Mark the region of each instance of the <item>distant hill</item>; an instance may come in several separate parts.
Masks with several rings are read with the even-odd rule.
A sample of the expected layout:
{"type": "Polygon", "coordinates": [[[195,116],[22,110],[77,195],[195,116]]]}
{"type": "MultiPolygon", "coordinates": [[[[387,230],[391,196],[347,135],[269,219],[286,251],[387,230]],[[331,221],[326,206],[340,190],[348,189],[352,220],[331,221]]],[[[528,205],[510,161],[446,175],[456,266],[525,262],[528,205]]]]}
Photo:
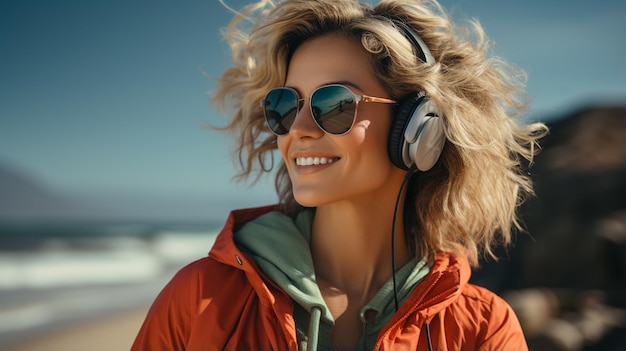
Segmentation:
{"type": "Polygon", "coordinates": [[[58,218],[64,218],[79,215],[84,212],[85,208],[75,201],[69,198],[56,193],[44,185],[43,182],[31,177],[26,174],[6,165],[0,163],[0,219],[58,218]]]}
{"type": "MultiPolygon", "coordinates": [[[[86,193],[65,193],[46,185],[45,180],[41,180],[15,168],[0,162],[0,224],[11,222],[27,224],[36,222],[43,225],[52,222],[80,222],[103,223],[117,222],[168,223],[214,223],[221,226],[229,211],[236,207],[233,200],[229,197],[214,195],[206,197],[199,195],[195,197],[137,193],[130,194],[123,192],[118,193],[95,189],[86,193]]],[[[262,199],[250,196],[246,200],[250,206],[258,205],[262,199]]]]}

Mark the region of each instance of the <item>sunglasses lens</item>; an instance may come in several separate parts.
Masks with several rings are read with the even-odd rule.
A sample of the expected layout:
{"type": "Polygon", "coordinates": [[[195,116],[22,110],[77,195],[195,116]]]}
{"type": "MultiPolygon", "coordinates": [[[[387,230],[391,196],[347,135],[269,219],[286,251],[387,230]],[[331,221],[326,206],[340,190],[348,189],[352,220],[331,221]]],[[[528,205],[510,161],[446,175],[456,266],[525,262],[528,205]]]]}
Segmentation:
{"type": "Polygon", "coordinates": [[[286,88],[276,88],[269,91],[264,101],[264,112],[267,123],[270,128],[275,134],[284,135],[288,133],[296,117],[298,108],[298,98],[296,94],[293,90],[286,88]]]}
{"type": "Polygon", "coordinates": [[[336,85],[331,85],[322,87],[314,92],[311,98],[311,107],[314,118],[320,127],[327,132],[333,134],[344,134],[350,130],[354,121],[356,106],[355,96],[347,87],[336,85]]]}

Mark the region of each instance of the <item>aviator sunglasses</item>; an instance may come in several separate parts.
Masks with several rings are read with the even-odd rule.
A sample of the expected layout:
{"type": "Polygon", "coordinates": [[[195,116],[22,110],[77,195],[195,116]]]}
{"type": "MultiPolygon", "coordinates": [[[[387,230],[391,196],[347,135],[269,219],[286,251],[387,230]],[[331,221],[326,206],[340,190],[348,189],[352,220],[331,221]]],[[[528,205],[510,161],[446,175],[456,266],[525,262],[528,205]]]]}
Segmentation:
{"type": "Polygon", "coordinates": [[[288,87],[279,87],[271,89],[261,103],[267,123],[272,132],[277,135],[286,135],[293,124],[298,113],[302,109],[304,100],[309,100],[310,112],[317,126],[325,132],[334,135],[343,135],[350,131],[355,121],[359,102],[367,103],[371,102],[376,103],[396,104],[395,100],[365,95],[357,95],[344,85],[336,84],[320,86],[312,93],[309,99],[300,99],[296,91],[288,87]]]}

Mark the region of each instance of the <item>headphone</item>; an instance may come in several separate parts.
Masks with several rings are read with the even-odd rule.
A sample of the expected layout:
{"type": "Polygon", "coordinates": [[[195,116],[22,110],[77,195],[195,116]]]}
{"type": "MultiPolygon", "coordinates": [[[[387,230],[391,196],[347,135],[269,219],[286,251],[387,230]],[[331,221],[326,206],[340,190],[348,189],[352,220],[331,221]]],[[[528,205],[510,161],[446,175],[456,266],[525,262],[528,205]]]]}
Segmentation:
{"type": "MultiPolygon", "coordinates": [[[[439,158],[445,142],[445,137],[441,118],[442,114],[434,102],[429,99],[425,92],[413,92],[403,99],[399,104],[393,120],[388,141],[388,151],[390,159],[395,166],[408,171],[414,165],[419,171],[427,171],[432,168],[439,158]]],[[[435,61],[429,49],[425,43],[411,28],[401,21],[392,19],[393,23],[412,44],[416,50],[416,55],[420,60],[429,65],[433,65],[435,61]]]]}

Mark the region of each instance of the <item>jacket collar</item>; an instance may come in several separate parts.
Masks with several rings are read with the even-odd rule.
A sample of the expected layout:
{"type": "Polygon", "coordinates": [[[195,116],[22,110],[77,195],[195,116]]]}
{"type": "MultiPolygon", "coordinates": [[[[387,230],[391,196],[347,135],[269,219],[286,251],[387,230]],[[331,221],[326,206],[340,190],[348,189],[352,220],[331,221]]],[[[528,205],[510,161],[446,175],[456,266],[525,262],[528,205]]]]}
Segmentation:
{"type": "MultiPolygon", "coordinates": [[[[415,290],[384,329],[392,328],[408,318],[414,318],[426,324],[439,312],[455,301],[461,293],[464,286],[468,284],[471,273],[469,263],[464,257],[446,253],[438,253],[435,258],[431,271],[425,279],[417,286],[415,290]]],[[[209,253],[211,257],[223,263],[245,271],[251,284],[257,288],[259,284],[267,283],[267,280],[250,257],[239,250],[235,244],[234,233],[246,223],[268,212],[278,210],[277,205],[232,211],[209,253]]]]}
{"type": "Polygon", "coordinates": [[[463,257],[456,256],[450,253],[437,253],[430,274],[418,285],[413,293],[400,309],[390,324],[392,324],[403,316],[415,313],[419,320],[426,324],[430,322],[434,316],[456,300],[463,290],[464,286],[468,284],[471,274],[471,270],[468,261],[463,257]]]}
{"type": "Polygon", "coordinates": [[[225,264],[247,271],[256,271],[256,265],[253,260],[239,250],[235,244],[234,237],[234,233],[246,223],[266,213],[277,210],[277,205],[247,209],[235,210],[231,212],[223,228],[217,237],[215,242],[208,255],[225,264]]]}

